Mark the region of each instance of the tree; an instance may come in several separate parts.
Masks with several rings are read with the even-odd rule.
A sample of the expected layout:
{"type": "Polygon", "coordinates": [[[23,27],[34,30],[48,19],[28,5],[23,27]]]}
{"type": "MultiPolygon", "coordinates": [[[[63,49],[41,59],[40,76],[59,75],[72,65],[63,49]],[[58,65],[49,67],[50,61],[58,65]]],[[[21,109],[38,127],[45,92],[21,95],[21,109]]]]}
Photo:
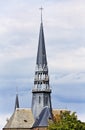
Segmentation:
{"type": "Polygon", "coordinates": [[[49,123],[48,130],[85,130],[85,123],[80,121],[81,120],[78,120],[75,112],[72,113],[69,111],[62,112],[61,110],[60,114],[55,114],[57,115],[53,116],[53,121],[50,121],[49,123]]]}

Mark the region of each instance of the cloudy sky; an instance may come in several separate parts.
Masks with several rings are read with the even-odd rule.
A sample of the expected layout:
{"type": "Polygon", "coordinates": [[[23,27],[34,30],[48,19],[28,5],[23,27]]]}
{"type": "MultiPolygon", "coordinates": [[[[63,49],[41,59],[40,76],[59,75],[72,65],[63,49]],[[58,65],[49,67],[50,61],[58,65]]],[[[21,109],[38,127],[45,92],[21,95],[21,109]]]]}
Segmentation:
{"type": "Polygon", "coordinates": [[[20,102],[20,106],[26,108],[31,107],[31,95],[32,97],[31,91],[33,86],[34,74],[36,63],[36,58],[38,43],[40,23],[40,13],[39,9],[42,5],[44,9],[43,12],[43,19],[45,39],[49,71],[50,79],[50,84],[52,88],[52,104],[53,108],[62,109],[67,109],[72,111],[76,111],[79,119],[85,122],[85,0],[28,0],[0,0],[0,129],[6,124],[6,119],[10,117],[14,110],[16,90],[16,87],[18,87],[19,98],[20,102]]]}

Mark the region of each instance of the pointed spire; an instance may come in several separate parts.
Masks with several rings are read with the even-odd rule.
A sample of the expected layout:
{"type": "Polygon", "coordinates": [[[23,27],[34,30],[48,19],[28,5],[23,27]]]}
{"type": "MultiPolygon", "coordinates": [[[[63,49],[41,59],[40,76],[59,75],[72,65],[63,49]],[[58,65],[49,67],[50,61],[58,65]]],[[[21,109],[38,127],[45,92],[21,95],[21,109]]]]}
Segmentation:
{"type": "Polygon", "coordinates": [[[40,27],[39,40],[38,46],[37,59],[36,63],[38,66],[42,66],[42,67],[47,65],[46,51],[45,46],[44,33],[43,28],[42,15],[42,10],[43,8],[41,6],[40,10],[41,8],[41,23],[40,27]]]}
{"type": "Polygon", "coordinates": [[[19,107],[19,103],[18,94],[18,90],[16,86],[16,95],[15,106],[15,111],[17,107],[18,109],[19,107]]]}

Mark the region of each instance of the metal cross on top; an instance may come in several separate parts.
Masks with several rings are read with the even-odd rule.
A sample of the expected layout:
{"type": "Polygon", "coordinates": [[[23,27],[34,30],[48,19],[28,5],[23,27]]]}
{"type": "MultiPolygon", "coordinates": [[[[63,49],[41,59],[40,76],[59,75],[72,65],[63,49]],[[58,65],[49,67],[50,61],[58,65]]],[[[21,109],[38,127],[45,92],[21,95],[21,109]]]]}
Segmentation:
{"type": "Polygon", "coordinates": [[[42,21],[42,14],[43,8],[42,7],[38,9],[42,10],[41,11],[41,23],[42,21]]]}

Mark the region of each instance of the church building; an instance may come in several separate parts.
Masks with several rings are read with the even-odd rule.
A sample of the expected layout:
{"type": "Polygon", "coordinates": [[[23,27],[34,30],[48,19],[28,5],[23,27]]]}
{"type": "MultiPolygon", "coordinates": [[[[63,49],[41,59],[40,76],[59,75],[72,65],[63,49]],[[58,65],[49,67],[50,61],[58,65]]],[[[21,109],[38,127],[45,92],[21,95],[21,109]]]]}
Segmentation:
{"type": "Polygon", "coordinates": [[[10,119],[8,119],[6,124],[3,130],[20,130],[37,129],[39,130],[46,129],[48,125],[48,121],[51,120],[52,120],[52,111],[55,113],[60,112],[57,110],[52,110],[51,98],[51,90],[49,81],[49,77],[48,68],[46,52],[45,43],[44,32],[43,28],[42,11],[42,7],[41,10],[41,19],[40,28],[39,37],[38,48],[36,61],[36,65],[34,81],[34,86],[32,90],[32,104],[30,109],[25,108],[21,108],[19,107],[19,103],[18,94],[16,94],[15,107],[15,109],[10,119]]]}

